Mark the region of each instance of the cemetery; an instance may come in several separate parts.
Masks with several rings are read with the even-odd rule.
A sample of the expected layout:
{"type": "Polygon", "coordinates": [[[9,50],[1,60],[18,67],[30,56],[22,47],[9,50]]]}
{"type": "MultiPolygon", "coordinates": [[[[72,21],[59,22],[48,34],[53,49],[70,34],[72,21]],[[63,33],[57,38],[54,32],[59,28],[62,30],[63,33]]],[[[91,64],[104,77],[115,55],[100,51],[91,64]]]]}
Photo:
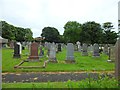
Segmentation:
{"type": "MultiPolygon", "coordinates": [[[[58,20],[54,21],[56,18],[56,16],[52,16],[55,19],[51,20],[45,17],[50,15],[48,14],[50,6],[43,2],[41,6],[49,6],[44,10],[40,9],[36,4],[38,3],[31,3],[33,12],[32,13],[33,17],[30,13],[25,14],[21,12],[23,16],[26,15],[33,18],[29,18],[31,21],[26,22],[22,19],[28,20],[22,17],[20,21],[15,18],[15,20],[20,22],[23,20],[22,25],[15,26],[9,23],[6,19],[0,20],[0,89],[4,90],[9,89],[13,90],[26,89],[34,90],[39,89],[79,89],[89,88],[92,89],[100,88],[109,89],[120,89],[120,26],[120,13],[118,13],[118,26],[117,30],[114,26],[115,23],[109,20],[103,23],[104,19],[100,16],[103,20],[101,24],[101,22],[96,22],[96,20],[92,21],[87,21],[83,23],[70,19],[65,23],[64,20],[61,22],[58,20]],[[37,17],[36,13],[37,9],[34,10],[33,8],[35,8],[34,4],[44,13],[47,14],[43,15],[40,13],[42,17],[45,16],[44,20],[45,23],[42,22],[42,19],[37,17]],[[63,23],[64,21],[64,25],[61,29],[52,27],[58,24],[59,28],[63,23]],[[37,31],[37,24],[39,27],[39,36],[37,36],[38,32],[37,31]],[[35,37],[33,37],[33,33],[37,33],[35,37]],[[35,22],[32,23],[32,19],[35,19],[35,22]],[[29,26],[31,22],[33,27],[29,26]],[[42,26],[42,24],[47,26],[48,27],[42,26]],[[62,28],[63,32],[61,35],[62,28]],[[39,20],[39,22],[36,21],[39,20]]],[[[71,3],[69,9],[75,11],[82,11],[79,10],[70,9],[70,7],[76,7],[71,3]]],[[[118,12],[120,9],[120,1],[118,4],[118,12]]],[[[64,9],[68,12],[67,13],[72,16],[68,9],[64,9]]],[[[92,14],[88,20],[94,19],[92,14]]],[[[75,20],[79,19],[83,22],[80,16],[75,20]]],[[[56,15],[60,10],[55,10],[56,15]]],[[[64,16],[65,19],[70,17],[64,16]]],[[[96,11],[94,14],[99,12],[96,11]]],[[[27,5],[25,4],[23,8],[27,5]]],[[[28,5],[27,9],[30,6],[28,5]]],[[[61,12],[64,14],[66,13],[61,12]]],[[[39,13],[38,16],[40,17],[39,13]]],[[[52,7],[52,1],[51,5],[52,7]]],[[[67,3],[69,6],[68,2],[67,3]]]]}

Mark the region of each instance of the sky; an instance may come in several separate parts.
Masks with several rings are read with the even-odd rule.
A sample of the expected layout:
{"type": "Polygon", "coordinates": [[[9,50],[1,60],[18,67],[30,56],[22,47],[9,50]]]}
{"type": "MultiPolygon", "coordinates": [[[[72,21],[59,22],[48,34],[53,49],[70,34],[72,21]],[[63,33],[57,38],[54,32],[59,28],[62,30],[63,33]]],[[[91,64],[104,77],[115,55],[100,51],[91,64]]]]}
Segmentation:
{"type": "Polygon", "coordinates": [[[64,31],[64,25],[69,21],[76,21],[82,24],[88,21],[94,21],[101,24],[101,25],[106,22],[112,22],[114,26],[114,31],[118,32],[118,3],[120,0],[0,0],[0,20],[4,20],[8,22],[8,23],[18,27],[28,28],[32,28],[31,29],[33,33],[33,37],[38,37],[41,35],[42,31],[43,28],[46,27],[50,26],[51,27],[55,27],[60,33],[62,35],[64,31]]]}

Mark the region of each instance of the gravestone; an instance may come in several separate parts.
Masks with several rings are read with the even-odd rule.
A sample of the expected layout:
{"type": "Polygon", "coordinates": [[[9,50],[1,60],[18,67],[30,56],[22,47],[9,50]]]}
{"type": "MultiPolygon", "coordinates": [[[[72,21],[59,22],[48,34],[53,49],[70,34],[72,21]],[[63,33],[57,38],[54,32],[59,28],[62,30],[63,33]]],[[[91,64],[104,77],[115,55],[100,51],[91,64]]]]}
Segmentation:
{"type": "Polygon", "coordinates": [[[115,76],[116,78],[119,82],[119,87],[120,85],[120,36],[115,45],[115,76]]]}
{"type": "Polygon", "coordinates": [[[65,61],[68,63],[74,63],[75,62],[74,53],[74,45],[72,43],[68,43],[67,46],[67,57],[65,61]]]}
{"type": "Polygon", "coordinates": [[[100,56],[99,51],[99,45],[98,44],[94,44],[93,49],[93,56],[95,57],[99,57],[100,56]]]}
{"type": "Polygon", "coordinates": [[[110,60],[111,62],[115,62],[115,46],[110,46],[110,53],[109,51],[110,55],[110,60]]]}
{"type": "Polygon", "coordinates": [[[49,58],[49,62],[53,62],[57,63],[56,54],[56,47],[55,43],[52,43],[50,49],[49,58]]]}
{"type": "Polygon", "coordinates": [[[75,43],[74,47],[74,51],[78,51],[78,47],[75,43]]]}
{"type": "Polygon", "coordinates": [[[14,41],[10,41],[9,44],[10,48],[14,49],[14,41]]]}
{"type": "Polygon", "coordinates": [[[58,52],[59,52],[63,51],[61,49],[61,44],[59,42],[58,47],[58,52]]]}
{"type": "Polygon", "coordinates": [[[20,47],[20,51],[19,49],[21,55],[22,51],[22,46],[20,42],[17,42],[17,43],[20,47]]]}
{"type": "Polygon", "coordinates": [[[38,43],[34,42],[31,44],[30,55],[28,59],[30,61],[39,61],[38,50],[38,43]]]}
{"type": "Polygon", "coordinates": [[[40,52],[39,57],[45,56],[44,55],[44,49],[43,51],[42,47],[40,47],[40,52]]]}
{"type": "Polygon", "coordinates": [[[47,55],[49,56],[50,53],[51,43],[48,43],[47,46],[47,55]]]}
{"type": "Polygon", "coordinates": [[[78,48],[78,51],[81,52],[81,44],[78,40],[76,43],[78,48]]]}
{"type": "Polygon", "coordinates": [[[88,47],[87,49],[87,44],[84,43],[82,47],[82,56],[88,56],[88,50],[87,52],[88,47]]]}
{"type": "Polygon", "coordinates": [[[14,53],[13,58],[20,58],[21,57],[20,52],[20,45],[15,42],[14,43],[14,53]]]}
{"type": "Polygon", "coordinates": [[[103,50],[104,54],[109,55],[108,50],[108,45],[106,45],[108,44],[104,45],[104,49],[103,50]]]}

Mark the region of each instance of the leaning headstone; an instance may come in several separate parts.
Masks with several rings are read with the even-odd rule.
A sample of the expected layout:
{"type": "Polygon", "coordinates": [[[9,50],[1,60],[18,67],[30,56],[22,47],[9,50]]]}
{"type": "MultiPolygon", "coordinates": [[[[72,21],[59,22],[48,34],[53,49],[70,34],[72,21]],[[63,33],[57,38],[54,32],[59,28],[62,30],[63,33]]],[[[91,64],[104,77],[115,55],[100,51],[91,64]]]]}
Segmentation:
{"type": "Polygon", "coordinates": [[[82,47],[82,56],[88,56],[88,50],[87,52],[88,47],[87,49],[87,44],[84,43],[82,47]]]}
{"type": "Polygon", "coordinates": [[[120,85],[120,36],[116,43],[115,48],[115,76],[117,79],[119,83],[119,87],[120,85]]]}
{"type": "Polygon", "coordinates": [[[56,54],[56,48],[55,43],[52,43],[50,48],[49,59],[50,62],[54,62],[57,63],[56,54]]]}
{"type": "Polygon", "coordinates": [[[67,46],[67,57],[65,61],[68,63],[74,63],[75,62],[74,53],[74,47],[72,43],[68,43],[67,46]]]}
{"type": "Polygon", "coordinates": [[[13,58],[20,58],[21,57],[20,52],[20,45],[15,42],[14,43],[14,53],[13,58]]]}
{"type": "Polygon", "coordinates": [[[31,44],[30,55],[28,59],[30,61],[39,61],[38,50],[38,43],[34,42],[31,44]]]}
{"type": "Polygon", "coordinates": [[[94,44],[93,49],[93,56],[95,57],[99,57],[100,56],[99,51],[99,45],[98,44],[94,44]]]}

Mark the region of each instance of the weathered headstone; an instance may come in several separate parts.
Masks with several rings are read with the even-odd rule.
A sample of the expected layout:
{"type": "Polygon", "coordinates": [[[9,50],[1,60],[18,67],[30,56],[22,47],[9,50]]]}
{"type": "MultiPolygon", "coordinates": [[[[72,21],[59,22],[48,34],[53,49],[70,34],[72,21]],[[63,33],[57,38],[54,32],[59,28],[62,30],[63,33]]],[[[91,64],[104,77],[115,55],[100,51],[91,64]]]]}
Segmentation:
{"type": "Polygon", "coordinates": [[[81,52],[81,44],[78,40],[76,43],[78,47],[78,51],[81,52]]]}
{"type": "Polygon", "coordinates": [[[50,48],[49,59],[50,62],[54,62],[57,63],[56,54],[56,48],[55,43],[52,43],[50,48]]]}
{"type": "Polygon", "coordinates": [[[10,48],[12,48],[13,50],[14,46],[14,41],[10,41],[9,44],[10,48]]]}
{"type": "Polygon", "coordinates": [[[65,61],[68,63],[74,63],[75,62],[74,53],[74,47],[72,43],[68,43],[67,46],[67,57],[65,61]]]}
{"type": "Polygon", "coordinates": [[[98,44],[94,44],[93,49],[93,56],[95,57],[99,57],[100,56],[99,51],[99,45],[98,44]]]}
{"type": "Polygon", "coordinates": [[[104,46],[103,52],[107,55],[109,54],[108,51],[108,45],[107,44],[105,45],[104,46]]]}
{"type": "Polygon", "coordinates": [[[88,50],[87,52],[88,47],[87,49],[87,44],[84,43],[82,47],[82,56],[88,56],[88,50]]]}
{"type": "Polygon", "coordinates": [[[74,51],[78,51],[78,47],[75,43],[74,47],[74,51]]]}
{"type": "Polygon", "coordinates": [[[109,51],[110,55],[110,60],[111,62],[115,62],[115,46],[110,46],[110,53],[109,51]]]}
{"type": "Polygon", "coordinates": [[[28,59],[30,61],[39,61],[38,50],[38,43],[34,42],[31,44],[30,55],[28,59]]]}
{"type": "Polygon", "coordinates": [[[115,45],[115,76],[119,82],[119,87],[120,85],[120,36],[115,45]]]}
{"type": "Polygon", "coordinates": [[[13,58],[20,58],[21,57],[20,52],[20,45],[15,42],[14,43],[14,53],[13,58]]]}

